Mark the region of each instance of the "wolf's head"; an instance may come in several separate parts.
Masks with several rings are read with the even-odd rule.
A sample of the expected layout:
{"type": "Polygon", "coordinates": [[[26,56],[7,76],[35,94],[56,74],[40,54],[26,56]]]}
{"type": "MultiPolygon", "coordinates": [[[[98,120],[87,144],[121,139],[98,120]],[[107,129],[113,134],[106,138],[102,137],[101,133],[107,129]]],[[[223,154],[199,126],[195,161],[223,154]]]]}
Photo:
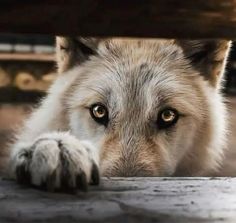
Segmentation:
{"type": "Polygon", "coordinates": [[[108,176],[152,176],[175,175],[203,175],[207,171],[215,170],[221,159],[225,136],[225,111],[219,91],[229,45],[228,41],[218,40],[184,41],[180,40],[114,39],[101,39],[65,38],[59,37],[57,41],[57,51],[59,72],[61,73],[70,69],[77,74],[72,86],[67,91],[64,100],[69,116],[70,129],[79,139],[91,141],[100,150],[102,174],[108,176]]]}

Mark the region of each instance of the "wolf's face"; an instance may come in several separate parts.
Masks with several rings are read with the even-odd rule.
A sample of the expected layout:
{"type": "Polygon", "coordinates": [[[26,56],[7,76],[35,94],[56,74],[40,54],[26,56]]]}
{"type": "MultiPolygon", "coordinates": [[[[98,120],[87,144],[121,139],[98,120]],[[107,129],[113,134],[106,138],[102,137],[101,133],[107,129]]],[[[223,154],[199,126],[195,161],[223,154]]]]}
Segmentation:
{"type": "Polygon", "coordinates": [[[64,71],[72,67],[72,72],[77,74],[72,86],[69,87],[63,100],[67,109],[69,125],[72,133],[82,140],[87,140],[91,142],[100,150],[101,158],[100,164],[102,175],[109,176],[153,176],[189,174],[200,174],[209,167],[216,168],[221,155],[220,151],[223,145],[225,136],[224,106],[218,93],[219,82],[224,66],[224,59],[229,44],[225,41],[201,41],[154,40],[120,39],[91,40],[81,39],[74,40],[63,38],[58,38],[58,50],[59,70],[64,71]]]}

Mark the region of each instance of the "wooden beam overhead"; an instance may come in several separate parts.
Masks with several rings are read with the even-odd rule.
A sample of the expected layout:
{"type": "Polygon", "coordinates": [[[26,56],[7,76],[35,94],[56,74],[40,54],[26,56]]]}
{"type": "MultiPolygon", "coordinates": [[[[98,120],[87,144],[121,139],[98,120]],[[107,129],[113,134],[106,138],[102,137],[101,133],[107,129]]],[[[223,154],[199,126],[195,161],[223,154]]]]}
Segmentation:
{"type": "Polygon", "coordinates": [[[2,0],[0,10],[0,32],[15,33],[35,33],[57,35],[105,36],[151,37],[170,38],[223,38],[232,39],[236,37],[236,0],[153,0],[20,0],[2,0]]]}

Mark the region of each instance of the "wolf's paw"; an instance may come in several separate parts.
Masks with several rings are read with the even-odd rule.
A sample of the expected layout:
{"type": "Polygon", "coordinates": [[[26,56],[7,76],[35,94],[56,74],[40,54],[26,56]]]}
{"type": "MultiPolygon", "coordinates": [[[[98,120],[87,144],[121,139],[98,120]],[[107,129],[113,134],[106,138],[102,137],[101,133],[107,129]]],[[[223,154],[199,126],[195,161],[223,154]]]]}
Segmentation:
{"type": "Polygon", "coordinates": [[[31,145],[18,145],[14,152],[12,161],[13,163],[13,173],[17,181],[22,184],[29,184],[40,187],[47,190],[52,191],[56,190],[69,192],[73,192],[77,189],[84,191],[86,191],[89,184],[98,185],[99,181],[98,160],[93,153],[94,152],[89,144],[84,142],[84,143],[80,141],[68,133],[49,133],[41,136],[31,145]]]}

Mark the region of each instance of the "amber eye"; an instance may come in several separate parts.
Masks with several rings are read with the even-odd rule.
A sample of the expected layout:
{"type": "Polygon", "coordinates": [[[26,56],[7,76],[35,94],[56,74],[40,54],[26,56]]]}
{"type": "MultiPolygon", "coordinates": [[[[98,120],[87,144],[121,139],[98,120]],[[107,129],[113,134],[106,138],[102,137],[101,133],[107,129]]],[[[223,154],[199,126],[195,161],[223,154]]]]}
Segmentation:
{"type": "Polygon", "coordinates": [[[90,107],[90,114],[93,119],[100,124],[105,125],[105,127],[108,123],[108,113],[107,109],[104,105],[100,104],[95,104],[90,107]]]}
{"type": "Polygon", "coordinates": [[[178,120],[179,116],[178,112],[174,109],[168,108],[163,110],[159,113],[157,123],[159,128],[162,129],[170,127],[175,124],[178,120]]]}

